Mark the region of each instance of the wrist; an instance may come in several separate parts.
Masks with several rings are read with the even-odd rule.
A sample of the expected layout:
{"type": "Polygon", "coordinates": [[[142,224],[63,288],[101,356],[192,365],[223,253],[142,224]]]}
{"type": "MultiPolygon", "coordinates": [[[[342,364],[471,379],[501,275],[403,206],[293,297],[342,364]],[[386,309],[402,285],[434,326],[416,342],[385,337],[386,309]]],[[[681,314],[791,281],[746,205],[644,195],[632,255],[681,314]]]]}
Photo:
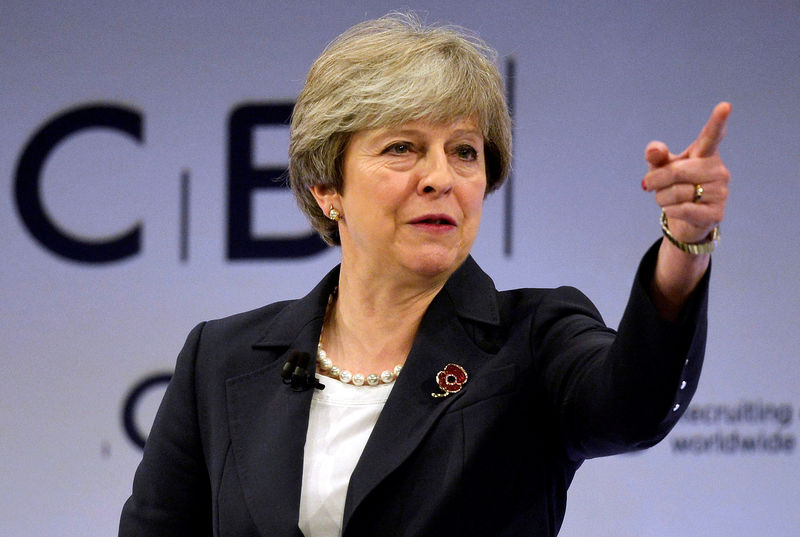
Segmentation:
{"type": "Polygon", "coordinates": [[[673,234],[668,225],[668,220],[666,214],[662,209],[660,221],[662,232],[668,242],[681,251],[691,255],[698,255],[709,254],[713,252],[720,241],[721,237],[719,226],[715,226],[706,236],[704,240],[697,242],[685,242],[680,240],[673,234]]]}

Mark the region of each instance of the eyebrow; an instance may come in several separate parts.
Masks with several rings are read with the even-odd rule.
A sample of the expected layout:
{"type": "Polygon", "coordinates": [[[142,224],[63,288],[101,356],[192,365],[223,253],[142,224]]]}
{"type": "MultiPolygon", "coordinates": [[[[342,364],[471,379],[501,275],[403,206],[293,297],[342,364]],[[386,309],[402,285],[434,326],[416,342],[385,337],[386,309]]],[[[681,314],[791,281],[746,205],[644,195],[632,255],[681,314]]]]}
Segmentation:
{"type": "MultiPolygon", "coordinates": [[[[390,127],[386,127],[383,133],[378,134],[378,138],[409,135],[419,135],[425,133],[424,129],[408,128],[397,129],[390,127]]],[[[474,135],[482,138],[483,134],[482,130],[478,128],[462,128],[454,131],[450,134],[453,136],[474,135]]]]}

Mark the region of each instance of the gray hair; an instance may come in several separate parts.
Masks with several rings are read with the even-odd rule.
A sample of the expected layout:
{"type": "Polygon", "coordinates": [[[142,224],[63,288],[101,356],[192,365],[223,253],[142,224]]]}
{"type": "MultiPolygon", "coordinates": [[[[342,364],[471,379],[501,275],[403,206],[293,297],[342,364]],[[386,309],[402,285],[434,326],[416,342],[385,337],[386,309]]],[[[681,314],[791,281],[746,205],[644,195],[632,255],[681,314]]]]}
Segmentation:
{"type": "Polygon", "coordinates": [[[289,181],[299,205],[317,231],[328,244],[339,244],[338,226],[325,216],[310,191],[311,186],[324,185],[342,193],[343,179],[341,171],[344,151],[351,135],[357,131],[398,125],[409,121],[423,119],[434,122],[448,122],[459,118],[476,117],[483,134],[487,179],[487,194],[500,187],[508,174],[511,161],[511,121],[506,105],[502,79],[495,64],[497,53],[479,38],[463,29],[450,26],[426,26],[413,14],[392,13],[382,18],[363,22],[352,27],[329,44],[312,66],[293,110],[289,147],[289,181]]]}

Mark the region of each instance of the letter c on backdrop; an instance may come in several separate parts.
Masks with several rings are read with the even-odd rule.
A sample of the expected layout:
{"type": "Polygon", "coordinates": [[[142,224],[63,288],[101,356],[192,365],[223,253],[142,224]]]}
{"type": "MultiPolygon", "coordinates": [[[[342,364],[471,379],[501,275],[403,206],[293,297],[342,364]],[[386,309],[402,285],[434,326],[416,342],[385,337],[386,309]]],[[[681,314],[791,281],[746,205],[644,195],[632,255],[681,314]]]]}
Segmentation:
{"type": "Polygon", "coordinates": [[[123,408],[122,415],[123,427],[129,439],[142,450],[144,448],[148,434],[140,430],[136,422],[136,413],[137,407],[142,397],[151,389],[163,384],[166,385],[171,381],[172,373],[155,373],[139,381],[133,388],[127,396],[123,408]]]}
{"type": "Polygon", "coordinates": [[[54,148],[64,140],[79,131],[92,128],[108,128],[128,135],[138,142],[142,143],[142,116],[137,110],[116,105],[97,104],[83,106],[66,111],[47,122],[34,134],[23,150],[17,167],[14,186],[17,209],[24,224],[35,239],[51,252],[72,260],[87,263],[105,263],[119,260],[136,254],[141,248],[141,223],[137,223],[127,230],[115,236],[91,241],[79,239],[59,227],[47,213],[42,203],[40,183],[42,169],[46,160],[54,148]]]}

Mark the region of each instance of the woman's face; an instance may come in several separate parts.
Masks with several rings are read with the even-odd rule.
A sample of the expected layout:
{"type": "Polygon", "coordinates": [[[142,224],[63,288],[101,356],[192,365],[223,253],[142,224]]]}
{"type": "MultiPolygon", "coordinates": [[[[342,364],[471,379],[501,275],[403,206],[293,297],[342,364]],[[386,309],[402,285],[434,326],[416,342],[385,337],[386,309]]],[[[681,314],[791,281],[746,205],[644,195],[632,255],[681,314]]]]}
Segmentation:
{"type": "Polygon", "coordinates": [[[343,191],[335,195],[334,206],[339,207],[344,219],[339,223],[343,263],[394,276],[413,275],[429,277],[449,276],[467,257],[477,235],[487,183],[482,131],[474,119],[460,119],[446,124],[432,123],[422,120],[408,122],[398,126],[360,131],[352,135],[345,150],[343,165],[343,191]]]}

